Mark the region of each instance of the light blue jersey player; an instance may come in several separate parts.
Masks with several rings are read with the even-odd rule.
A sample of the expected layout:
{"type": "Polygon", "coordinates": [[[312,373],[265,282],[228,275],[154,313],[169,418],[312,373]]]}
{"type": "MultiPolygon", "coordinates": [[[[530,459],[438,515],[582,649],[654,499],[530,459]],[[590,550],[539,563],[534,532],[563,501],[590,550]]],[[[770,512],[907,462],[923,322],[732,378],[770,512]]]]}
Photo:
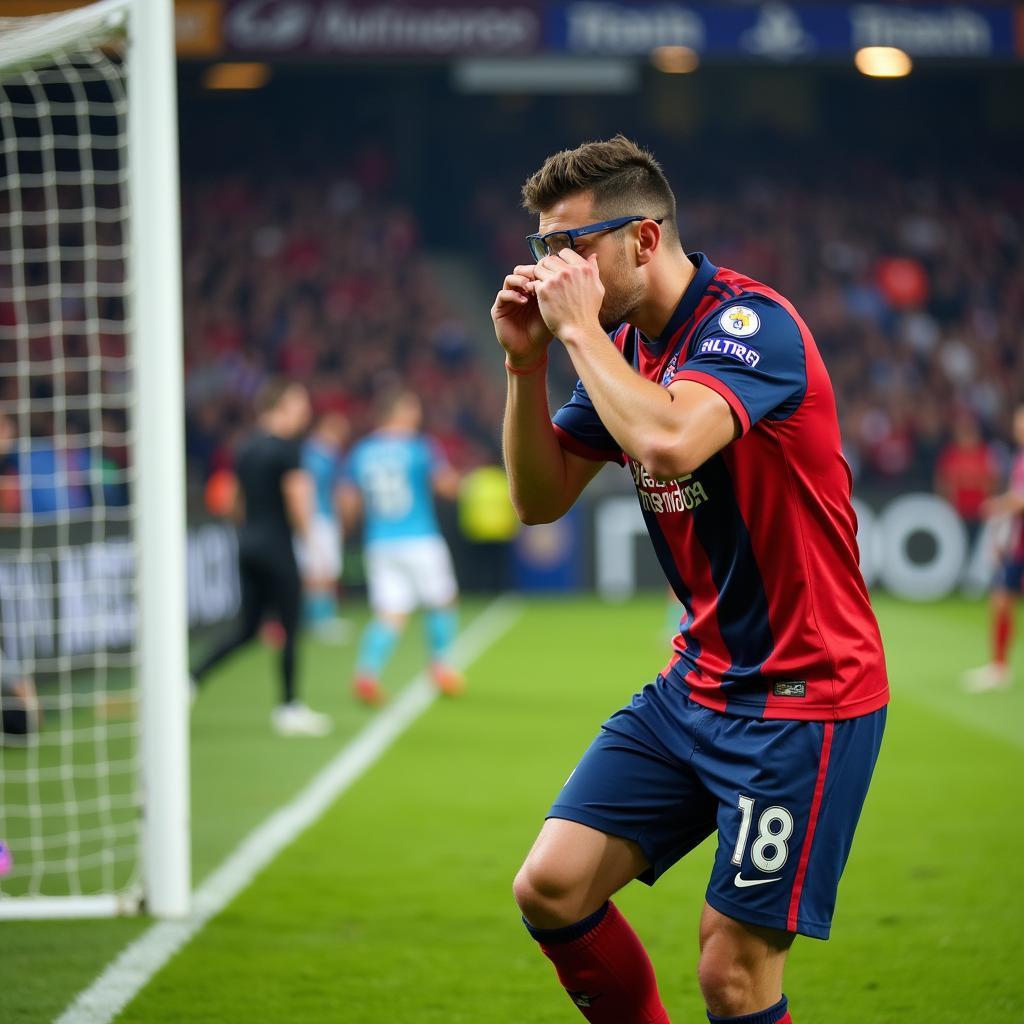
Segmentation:
{"type": "Polygon", "coordinates": [[[308,538],[296,547],[305,590],[305,616],[308,623],[322,638],[336,641],[344,638],[345,626],[339,618],[337,604],[338,586],[342,570],[342,535],[337,509],[337,497],[340,485],[343,446],[348,434],[348,420],[337,411],[324,414],[303,446],[301,467],[309,473],[314,485],[314,511],[308,538]]]}
{"type": "Polygon", "coordinates": [[[364,520],[365,562],[372,618],[361,639],[353,688],[356,697],[368,703],[378,703],[385,698],[379,679],[411,612],[423,606],[434,681],[446,695],[461,692],[463,681],[448,659],[455,633],[457,589],[450,553],[439,529],[434,507],[434,493],[454,499],[460,478],[433,443],[419,433],[422,417],[421,401],[410,391],[389,394],[380,404],[378,429],[353,447],[344,469],[342,499],[347,526],[361,514],[364,520]]]}

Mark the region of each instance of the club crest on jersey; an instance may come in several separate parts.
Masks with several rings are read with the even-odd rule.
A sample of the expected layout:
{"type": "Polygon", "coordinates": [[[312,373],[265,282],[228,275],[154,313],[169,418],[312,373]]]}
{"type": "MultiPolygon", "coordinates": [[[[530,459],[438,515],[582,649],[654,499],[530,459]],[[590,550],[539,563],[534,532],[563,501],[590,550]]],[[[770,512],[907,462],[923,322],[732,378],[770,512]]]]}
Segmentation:
{"type": "Polygon", "coordinates": [[[677,352],[672,357],[662,374],[661,383],[663,387],[667,386],[677,370],[679,353],[677,352]]]}
{"type": "Polygon", "coordinates": [[[734,337],[750,337],[760,329],[760,320],[758,314],[748,306],[736,305],[728,308],[719,316],[719,323],[722,329],[734,337]]]}
{"type": "Polygon", "coordinates": [[[738,360],[753,368],[757,366],[761,357],[759,352],[751,346],[724,338],[710,338],[701,342],[696,354],[714,353],[729,356],[738,360]]]}

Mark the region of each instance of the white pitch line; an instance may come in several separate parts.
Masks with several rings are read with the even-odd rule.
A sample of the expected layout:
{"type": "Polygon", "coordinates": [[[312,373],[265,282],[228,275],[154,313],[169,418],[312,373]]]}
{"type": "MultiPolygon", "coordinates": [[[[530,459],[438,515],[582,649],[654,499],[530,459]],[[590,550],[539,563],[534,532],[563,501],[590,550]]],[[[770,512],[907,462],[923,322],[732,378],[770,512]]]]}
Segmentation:
{"type": "MultiPolygon", "coordinates": [[[[374,718],[297,796],[250,833],[194,893],[191,913],[185,919],[155,923],[126,949],[66,1008],[55,1024],[109,1024],[162,967],[253,880],[258,873],[309,826],[319,819],[339,795],[349,788],[437,698],[437,690],[423,672],[405,688],[397,699],[374,718]]],[[[499,598],[485,609],[456,640],[451,659],[461,669],[469,665],[511,627],[521,612],[520,606],[510,599],[499,598]]]]}

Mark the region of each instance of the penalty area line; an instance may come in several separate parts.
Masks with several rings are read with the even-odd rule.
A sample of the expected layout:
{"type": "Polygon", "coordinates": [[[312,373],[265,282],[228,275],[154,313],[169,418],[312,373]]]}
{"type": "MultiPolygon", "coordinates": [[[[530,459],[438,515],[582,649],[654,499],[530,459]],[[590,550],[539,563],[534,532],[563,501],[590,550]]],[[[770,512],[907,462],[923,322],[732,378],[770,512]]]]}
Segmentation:
{"type": "MultiPolygon", "coordinates": [[[[56,1024],[109,1024],[168,961],[244,889],[279,853],[325,813],[332,803],[368,770],[409,726],[433,704],[439,694],[425,672],[420,674],[312,779],[303,790],[251,832],[193,894],[191,913],[184,919],[156,922],[117,956],[89,987],[80,992],[56,1020],[56,1024]]],[[[452,663],[464,669],[505,634],[518,619],[522,608],[512,599],[501,597],[486,607],[457,638],[452,650],[452,663]]]]}

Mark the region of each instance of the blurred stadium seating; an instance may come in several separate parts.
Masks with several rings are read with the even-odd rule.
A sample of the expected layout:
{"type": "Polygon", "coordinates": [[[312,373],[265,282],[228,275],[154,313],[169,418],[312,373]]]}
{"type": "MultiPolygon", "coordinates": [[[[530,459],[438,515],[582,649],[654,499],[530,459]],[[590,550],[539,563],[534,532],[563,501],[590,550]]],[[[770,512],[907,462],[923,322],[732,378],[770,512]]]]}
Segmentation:
{"type": "MultiPolygon", "coordinates": [[[[464,470],[498,461],[503,386],[485,312],[504,271],[527,256],[523,238],[532,225],[517,203],[522,179],[553,149],[624,130],[658,153],[678,191],[683,243],[765,281],[792,298],[816,334],[837,390],[847,455],[859,495],[877,504],[903,492],[932,490],[956,421],[976,422],[995,488],[1006,470],[1010,412],[1024,394],[1024,192],[1020,180],[1021,147],[1018,65],[999,61],[923,66],[903,81],[870,81],[837,64],[706,66],[696,75],[666,75],[647,65],[624,94],[547,96],[513,88],[466,92],[448,65],[412,61],[396,64],[320,59],[276,63],[263,89],[212,91],[205,63],[180,64],[188,454],[192,513],[203,514],[202,491],[211,474],[231,465],[233,445],[252,417],[251,399],[267,374],[284,373],[309,382],[317,407],[344,410],[358,434],[367,427],[368,399],[381,380],[399,373],[429,398],[426,426],[464,470]]],[[[97,459],[116,470],[122,425],[111,409],[102,452],[66,452],[69,465],[97,459]]],[[[555,359],[550,393],[556,402],[573,385],[571,366],[555,359]]],[[[15,462],[4,460],[0,503],[19,502],[15,462]]],[[[84,383],[69,379],[61,385],[70,395],[84,383]]]]}
{"type": "MultiPolygon", "coordinates": [[[[770,283],[792,298],[811,324],[837,387],[846,446],[859,494],[881,499],[909,490],[931,490],[955,419],[975,419],[1001,475],[1005,468],[1010,411],[1024,393],[1024,229],[1015,117],[994,100],[1020,76],[1016,69],[989,66],[972,74],[927,72],[920,81],[878,84],[823,68],[725,72],[709,68],[693,80],[650,73],[638,97],[563,97],[550,117],[537,96],[459,96],[435,67],[382,76],[378,69],[282,70],[265,90],[214,99],[186,75],[183,103],[186,298],[190,470],[200,479],[230,460],[231,441],[247,417],[247,400],[265,373],[284,372],[309,380],[320,404],[346,410],[363,426],[366,399],[380,375],[400,372],[431,396],[428,425],[463,468],[496,460],[501,416],[500,366],[483,314],[504,271],[527,256],[522,236],[532,228],[517,199],[522,179],[550,150],[623,130],[654,148],[678,188],[683,244],[770,283]],[[453,295],[443,279],[453,256],[475,288],[453,295]],[[944,136],[944,124],[969,115],[955,147],[944,136]],[[364,105],[330,101],[360,90],[364,105]],[[227,134],[213,161],[205,157],[220,132],[227,134]],[[893,117],[886,89],[898,98],[899,117],[893,117]],[[706,110],[711,96],[721,107],[711,119],[706,110]]],[[[566,360],[555,360],[552,401],[566,393],[574,380],[566,360]]]]}

